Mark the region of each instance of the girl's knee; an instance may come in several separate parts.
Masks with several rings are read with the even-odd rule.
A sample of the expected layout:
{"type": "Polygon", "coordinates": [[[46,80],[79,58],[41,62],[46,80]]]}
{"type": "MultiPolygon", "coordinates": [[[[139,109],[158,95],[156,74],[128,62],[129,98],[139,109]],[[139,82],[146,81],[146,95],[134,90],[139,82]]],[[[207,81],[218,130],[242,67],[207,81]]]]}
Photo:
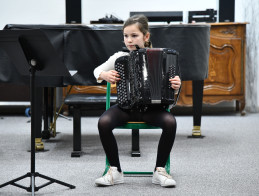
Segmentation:
{"type": "Polygon", "coordinates": [[[175,130],[176,128],[176,120],[174,116],[172,115],[168,115],[164,117],[164,121],[163,125],[164,123],[164,128],[168,130],[175,130]]]}
{"type": "Polygon", "coordinates": [[[101,116],[99,119],[98,123],[98,127],[99,131],[106,130],[104,129],[109,129],[109,127],[110,127],[112,122],[110,117],[108,116],[101,116]]]}

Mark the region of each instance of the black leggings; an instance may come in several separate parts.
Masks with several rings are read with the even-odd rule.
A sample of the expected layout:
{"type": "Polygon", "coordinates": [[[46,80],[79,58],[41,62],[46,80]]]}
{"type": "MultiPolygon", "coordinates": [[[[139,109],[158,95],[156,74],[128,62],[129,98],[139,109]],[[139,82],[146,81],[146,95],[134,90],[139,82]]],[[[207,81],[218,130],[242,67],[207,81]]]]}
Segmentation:
{"type": "Polygon", "coordinates": [[[157,153],[156,167],[165,167],[167,160],[172,148],[175,139],[176,129],[176,121],[174,116],[170,113],[166,111],[163,107],[159,106],[152,106],[145,111],[146,112],[141,112],[125,110],[121,109],[118,105],[114,105],[102,114],[99,120],[98,125],[99,133],[102,144],[107,157],[111,166],[116,166],[120,172],[121,170],[118,152],[118,148],[116,140],[113,133],[113,129],[124,124],[129,121],[144,121],[151,125],[159,127],[162,129],[162,134],[159,143],[157,153]]]}

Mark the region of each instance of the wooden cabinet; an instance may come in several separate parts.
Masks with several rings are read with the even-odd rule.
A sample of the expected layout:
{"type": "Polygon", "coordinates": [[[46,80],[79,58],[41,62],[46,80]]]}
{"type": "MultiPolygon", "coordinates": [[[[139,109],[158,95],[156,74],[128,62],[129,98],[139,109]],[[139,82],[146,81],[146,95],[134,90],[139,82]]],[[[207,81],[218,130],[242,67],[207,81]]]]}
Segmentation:
{"type": "MultiPolygon", "coordinates": [[[[245,104],[245,59],[246,37],[246,23],[211,23],[210,44],[210,52],[209,61],[208,78],[204,82],[203,103],[211,104],[215,104],[219,103],[223,101],[228,101],[237,100],[237,109],[243,111],[245,104]]],[[[192,105],[192,81],[184,81],[181,94],[178,105],[192,105]]]]}

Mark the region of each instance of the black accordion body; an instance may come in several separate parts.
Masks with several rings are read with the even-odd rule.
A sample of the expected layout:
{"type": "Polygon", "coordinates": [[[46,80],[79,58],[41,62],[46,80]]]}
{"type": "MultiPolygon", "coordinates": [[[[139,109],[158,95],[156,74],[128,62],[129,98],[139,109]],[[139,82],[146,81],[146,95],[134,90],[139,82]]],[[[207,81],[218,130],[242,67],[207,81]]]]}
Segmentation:
{"type": "Polygon", "coordinates": [[[121,80],[117,84],[117,102],[120,107],[124,109],[142,109],[147,107],[152,104],[160,104],[164,106],[175,105],[177,100],[175,98],[174,91],[171,87],[170,83],[169,78],[173,78],[179,70],[178,63],[178,52],[172,49],[164,48],[144,48],[129,52],[129,56],[123,56],[117,59],[115,63],[115,70],[119,73],[121,80]]]}

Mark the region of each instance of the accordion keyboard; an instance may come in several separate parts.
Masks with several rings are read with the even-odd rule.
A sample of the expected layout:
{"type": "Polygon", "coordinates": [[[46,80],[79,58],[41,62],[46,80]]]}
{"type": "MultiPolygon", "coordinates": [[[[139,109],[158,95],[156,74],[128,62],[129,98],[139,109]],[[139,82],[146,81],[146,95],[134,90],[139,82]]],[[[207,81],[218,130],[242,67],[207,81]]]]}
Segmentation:
{"type": "Polygon", "coordinates": [[[128,74],[128,71],[126,69],[126,65],[118,63],[116,65],[116,70],[120,76],[120,80],[121,81],[117,82],[117,101],[119,105],[124,106],[131,104],[130,103],[129,94],[130,89],[128,83],[127,85],[127,81],[126,74],[128,74]]]}

